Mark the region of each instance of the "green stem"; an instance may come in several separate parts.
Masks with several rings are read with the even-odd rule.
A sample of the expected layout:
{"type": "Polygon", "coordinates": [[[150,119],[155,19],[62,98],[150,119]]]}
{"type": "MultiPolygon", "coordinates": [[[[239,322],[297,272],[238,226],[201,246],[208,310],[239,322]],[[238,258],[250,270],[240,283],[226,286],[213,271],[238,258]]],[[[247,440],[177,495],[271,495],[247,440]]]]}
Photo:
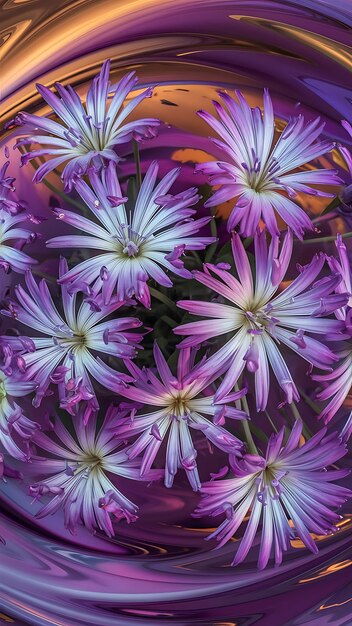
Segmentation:
{"type": "Polygon", "coordinates": [[[253,241],[253,237],[248,237],[243,240],[243,247],[246,249],[250,246],[253,241]]]}
{"type": "Polygon", "coordinates": [[[298,388],[299,392],[302,397],[304,400],[313,411],[318,415],[321,413],[322,409],[312,400],[309,397],[299,386],[298,388]]]}
{"type": "Polygon", "coordinates": [[[217,237],[217,226],[214,215],[212,215],[212,219],[210,222],[210,226],[211,234],[213,237],[217,237]]]}
{"type": "Polygon", "coordinates": [[[172,328],[176,327],[177,326],[177,322],[167,315],[162,315],[160,319],[166,323],[166,324],[172,328]]]}
{"type": "MultiPolygon", "coordinates": [[[[291,410],[291,411],[295,420],[302,420],[300,413],[295,403],[293,402],[289,405],[291,410]]],[[[303,429],[302,431],[305,438],[308,439],[312,436],[312,434],[310,430],[306,425],[303,421],[303,423],[303,429]]]]}
{"type": "Polygon", "coordinates": [[[180,313],[179,309],[178,309],[173,301],[167,296],[156,289],[152,287],[149,287],[150,294],[157,299],[167,306],[171,310],[179,317],[180,313]]]}
{"type": "MultiPolygon", "coordinates": [[[[332,235],[334,236],[327,236],[325,237],[312,239],[304,240],[300,243],[307,244],[314,244],[319,243],[317,244],[323,243],[332,242],[336,241],[336,235],[332,235]]],[[[351,231],[346,233],[341,234],[341,238],[350,238],[352,237],[352,233],[351,231]]]]}
{"type": "Polygon", "coordinates": [[[137,140],[133,140],[133,146],[134,158],[136,166],[136,172],[137,190],[139,191],[140,188],[142,183],[141,168],[140,162],[139,147],[137,140]]]}
{"type": "MultiPolygon", "coordinates": [[[[218,240],[208,246],[205,256],[205,263],[209,263],[213,257],[217,249],[218,245],[218,240]]],[[[211,233],[212,236],[217,238],[217,227],[216,222],[214,216],[210,223],[210,227],[211,233]]]]}
{"type": "Polygon", "coordinates": [[[202,262],[200,258],[200,257],[196,251],[192,250],[190,250],[190,255],[195,259],[197,266],[197,267],[202,268],[202,262]]]}
{"type": "Polygon", "coordinates": [[[258,455],[258,451],[253,439],[250,428],[248,419],[244,419],[243,421],[242,419],[242,424],[245,436],[249,451],[253,454],[254,454],[258,455]]]}
{"type": "MultiPolygon", "coordinates": [[[[254,441],[253,438],[250,428],[249,422],[246,418],[242,422],[243,429],[245,434],[246,441],[250,452],[254,454],[258,455],[258,450],[254,441]]],[[[244,395],[241,399],[242,405],[245,412],[249,415],[249,409],[247,400],[245,396],[244,395]]]]}
{"type": "Polygon", "coordinates": [[[301,420],[301,417],[296,405],[295,404],[292,400],[292,403],[289,405],[291,409],[291,411],[296,421],[297,420],[301,420]]]}
{"type": "Polygon", "coordinates": [[[57,280],[52,276],[40,270],[34,266],[33,266],[31,272],[32,270],[32,273],[41,278],[47,280],[45,281],[53,283],[57,284],[57,280]]]}
{"type": "Polygon", "coordinates": [[[256,426],[256,424],[252,421],[251,420],[250,425],[251,431],[255,437],[266,445],[268,440],[268,438],[262,430],[256,426]]]}
{"type": "Polygon", "coordinates": [[[217,243],[215,242],[209,245],[206,251],[205,259],[205,263],[210,263],[216,251],[217,247],[217,243]]]}
{"type": "MultiPolygon", "coordinates": [[[[60,197],[66,202],[78,208],[82,211],[83,208],[82,205],[60,190],[45,179],[44,178],[41,182],[51,191],[56,195],[60,197]]],[[[39,165],[34,158],[31,162],[32,167],[36,172],[39,168],[39,165]]],[[[26,154],[26,150],[22,147],[19,147],[21,154],[26,154]]],[[[53,170],[58,176],[60,174],[55,170],[53,170]]]]}
{"type": "Polygon", "coordinates": [[[265,410],[266,415],[268,420],[272,427],[275,433],[278,433],[278,429],[276,427],[269,414],[267,410],[265,410]]]}

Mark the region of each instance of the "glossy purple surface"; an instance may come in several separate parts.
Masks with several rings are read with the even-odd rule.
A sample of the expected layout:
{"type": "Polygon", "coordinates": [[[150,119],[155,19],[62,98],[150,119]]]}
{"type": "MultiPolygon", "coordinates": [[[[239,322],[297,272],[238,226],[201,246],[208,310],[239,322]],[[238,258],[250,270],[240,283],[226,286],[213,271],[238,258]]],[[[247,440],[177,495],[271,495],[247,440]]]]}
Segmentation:
{"type": "MultiPolygon", "coordinates": [[[[194,114],[200,108],[210,108],[217,89],[241,88],[252,104],[261,101],[263,87],[269,87],[279,123],[300,111],[310,117],[321,115],[326,122],[325,136],[349,145],[349,139],[340,124],[342,118],[352,121],[351,46],[352,6],[350,0],[193,0],[146,0],[24,1],[8,0],[1,3],[4,59],[2,67],[3,117],[5,122],[21,109],[41,114],[47,112],[34,88],[35,81],[51,84],[56,80],[75,85],[82,94],[104,59],[112,58],[113,82],[129,69],[136,69],[143,86],[157,84],[153,97],[144,103],[140,113],[160,117],[165,124],[157,138],[142,145],[143,172],[153,157],[161,160],[163,172],[182,161],[182,181],[185,186],[204,182],[201,177],[194,178],[192,160],[210,149],[207,126],[194,114]]],[[[186,479],[180,476],[171,490],[135,482],[127,486],[129,496],[139,501],[141,517],[134,525],[120,524],[115,539],[91,535],[83,529],[74,537],[64,530],[61,514],[37,522],[33,514],[40,507],[27,496],[26,477],[23,484],[11,479],[0,484],[0,534],[7,543],[0,546],[0,624],[76,626],[200,625],[205,626],[347,626],[352,623],[352,505],[348,505],[339,531],[334,537],[319,539],[319,555],[312,555],[296,541],[281,568],[256,571],[256,549],[242,566],[231,568],[233,544],[212,552],[213,545],[204,541],[210,521],[190,518],[200,496],[190,491],[186,479]]],[[[51,193],[44,185],[30,185],[31,167],[19,171],[19,154],[11,151],[11,175],[17,176],[17,194],[27,200],[33,213],[47,216],[51,193]]],[[[48,252],[40,239],[30,251],[43,262],[43,269],[51,267],[48,252]]],[[[44,238],[57,233],[57,223],[51,217],[40,227],[44,238]]],[[[311,257],[315,246],[297,246],[297,261],[311,257]]],[[[337,224],[321,226],[329,234],[350,229],[342,219],[337,224]]],[[[209,464],[205,450],[199,452],[203,481],[208,478],[209,464]]],[[[132,157],[126,149],[125,175],[133,171],[132,157]]],[[[219,454],[210,460],[215,469],[224,464],[224,457],[219,454]]],[[[9,279],[1,275],[1,290],[9,279]]],[[[3,132],[3,145],[12,143],[3,132]]],[[[321,205],[312,208],[320,213],[321,205]]]]}

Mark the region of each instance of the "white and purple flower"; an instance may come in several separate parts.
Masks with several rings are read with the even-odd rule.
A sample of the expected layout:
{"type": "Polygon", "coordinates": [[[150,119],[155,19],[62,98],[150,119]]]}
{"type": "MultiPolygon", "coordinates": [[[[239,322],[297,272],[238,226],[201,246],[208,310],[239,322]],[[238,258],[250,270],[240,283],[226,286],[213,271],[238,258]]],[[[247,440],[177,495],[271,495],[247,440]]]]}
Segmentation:
{"type": "MultiPolygon", "coordinates": [[[[0,168],[0,212],[5,211],[12,215],[16,214],[21,209],[21,205],[18,201],[14,199],[13,194],[15,190],[14,182],[16,181],[14,177],[7,176],[7,171],[10,161],[6,161],[0,168]]],[[[6,146],[4,154],[8,156],[8,149],[6,146]]]]}
{"type": "MultiPolygon", "coordinates": [[[[142,339],[142,334],[129,331],[142,325],[138,319],[131,317],[117,317],[108,321],[101,321],[122,306],[125,302],[112,298],[109,305],[104,305],[99,296],[92,299],[87,298],[77,308],[76,304],[77,294],[70,295],[65,284],[61,288],[62,303],[64,316],[60,315],[54,303],[44,279],[37,284],[31,273],[27,271],[26,282],[28,293],[20,284],[16,288],[17,301],[11,302],[2,313],[38,332],[39,336],[25,337],[8,336],[1,338],[8,343],[13,351],[21,353],[23,380],[35,380],[38,385],[34,402],[38,407],[51,382],[58,384],[59,394],[62,407],[72,412],[80,400],[88,400],[93,407],[98,406],[94,390],[90,379],[91,377],[108,389],[132,380],[130,376],[107,367],[94,353],[100,353],[124,360],[133,358],[142,339]]],[[[67,265],[65,259],[60,260],[60,277],[67,272],[67,265]]]]}
{"type": "Polygon", "coordinates": [[[197,112],[221,138],[211,140],[229,157],[229,161],[215,161],[198,164],[197,170],[209,176],[211,183],[220,187],[207,202],[205,206],[215,206],[229,200],[234,200],[234,206],[228,221],[229,232],[239,224],[241,235],[253,236],[262,218],[272,236],[279,234],[275,212],[293,231],[301,239],[305,231],[314,229],[311,220],[300,206],[292,200],[301,192],[312,195],[331,197],[335,194],[326,193],[315,186],[320,185],[335,185],[341,182],[334,170],[326,169],[295,170],[331,150],[334,146],[332,142],[317,140],[325,125],[318,118],[306,124],[302,115],[290,120],[275,144],[274,141],[274,115],[272,103],[269,93],[264,90],[264,113],[258,108],[251,108],[241,93],[236,91],[238,103],[227,93],[219,93],[226,108],[217,102],[213,102],[219,119],[204,111],[197,112]]]}
{"type": "Polygon", "coordinates": [[[159,120],[152,118],[139,119],[125,123],[126,119],[144,98],[151,96],[152,88],[146,89],[123,106],[127,96],[136,86],[138,80],[134,72],[125,75],[117,85],[108,108],[108,95],[112,91],[109,80],[110,60],[104,62],[100,72],[94,79],[88,91],[85,107],[76,91],[69,85],[65,87],[59,83],[55,84],[58,95],[43,85],[37,84],[37,90],[59,119],[60,123],[48,118],[21,112],[16,115],[15,123],[25,127],[25,132],[34,134],[18,140],[16,147],[23,145],[37,144],[41,147],[22,156],[23,165],[34,158],[46,155],[53,157],[42,164],[34,174],[33,180],[38,183],[50,172],[68,160],[62,174],[66,189],[71,189],[73,173],[83,174],[91,164],[99,166],[105,161],[119,162],[121,159],[115,150],[117,146],[128,141],[132,138],[139,139],[154,136],[156,127],[160,124],[159,120]]]}
{"type": "Polygon", "coordinates": [[[175,475],[180,468],[185,470],[188,479],[194,491],[199,490],[201,485],[197,465],[197,453],[192,434],[198,431],[219,449],[240,455],[244,444],[220,425],[227,419],[247,419],[247,414],[230,405],[244,394],[246,390],[234,393],[218,402],[214,402],[214,390],[210,387],[215,375],[196,379],[188,383],[189,376],[193,368],[196,350],[185,349],[180,351],[178,358],[177,376],[173,375],[159,347],[154,344],[154,357],[157,368],[158,376],[149,368],[139,369],[132,361],[128,366],[135,379],[134,385],[126,386],[122,395],[145,407],[140,411],[133,409],[130,416],[121,418],[118,422],[115,432],[120,439],[128,440],[136,435],[140,435],[126,450],[128,457],[133,459],[143,453],[140,471],[141,478],[149,471],[156,458],[160,448],[164,449],[163,443],[167,442],[165,452],[165,487],[172,487],[175,475]],[[208,420],[209,415],[213,421],[208,420]]]}
{"type": "MultiPolygon", "coordinates": [[[[329,422],[343,404],[347,402],[348,405],[351,409],[351,401],[350,397],[352,388],[352,340],[350,339],[342,349],[338,351],[338,355],[341,360],[333,371],[329,373],[321,375],[314,375],[314,380],[320,381],[325,385],[324,389],[317,394],[318,399],[323,401],[329,400],[328,404],[324,407],[319,417],[324,419],[325,423],[329,422]]],[[[339,257],[339,261],[333,257],[328,257],[328,262],[331,269],[342,276],[342,280],[335,290],[341,292],[346,291],[350,296],[345,306],[338,308],[335,312],[336,317],[345,323],[346,334],[352,337],[352,275],[351,264],[346,246],[343,241],[341,235],[337,235],[336,245],[339,257]]],[[[351,411],[342,430],[341,435],[348,439],[352,433],[352,411],[351,411]]]]}
{"type": "Polygon", "coordinates": [[[298,390],[280,348],[283,343],[312,365],[327,370],[338,358],[325,344],[310,336],[310,334],[336,338],[345,327],[342,321],[325,317],[347,303],[348,295],[334,292],[342,277],[336,273],[315,282],[325,263],[325,255],[316,254],[309,265],[300,268],[300,275],[286,288],[276,295],[288,267],[291,258],[293,239],[289,230],[286,235],[279,253],[279,238],[273,237],[268,250],[265,231],[256,233],[254,240],[256,273],[254,278],[247,254],[238,234],[234,233],[232,239],[232,248],[235,266],[239,279],[235,278],[228,270],[231,266],[205,264],[203,272],[195,271],[193,278],[218,294],[226,303],[219,301],[182,300],[177,305],[193,314],[207,318],[201,321],[187,323],[173,329],[177,335],[190,335],[180,343],[180,347],[194,346],[213,338],[224,336],[226,341],[206,362],[195,369],[195,375],[205,376],[212,371],[225,375],[215,395],[215,401],[220,400],[231,392],[245,367],[250,373],[254,373],[257,411],[263,411],[267,406],[270,384],[270,367],[283,391],[288,403],[299,399],[298,390]]]}
{"type": "Polygon", "coordinates": [[[23,273],[37,263],[35,259],[31,257],[22,250],[23,244],[31,242],[35,239],[35,234],[31,231],[16,225],[29,220],[26,213],[9,212],[4,209],[0,209],[0,267],[7,272],[11,270],[19,273],[23,273]]]}
{"type": "Polygon", "coordinates": [[[352,496],[352,491],[344,487],[331,483],[348,475],[349,469],[327,469],[347,453],[347,448],[336,433],[326,436],[326,427],[301,445],[302,422],[297,420],[286,443],[283,444],[285,428],[276,435],[272,435],[268,443],[265,456],[248,454],[241,459],[230,457],[234,477],[224,480],[203,483],[201,491],[203,497],[195,513],[195,517],[225,515],[225,519],[207,539],[216,538],[220,547],[232,539],[248,515],[246,528],[238,547],[232,564],[237,565],[245,559],[252,546],[257,544],[256,537],[259,525],[262,524],[258,562],[258,569],[265,569],[273,551],[276,565],[280,565],[284,551],[288,550],[292,539],[299,537],[308,549],[315,553],[319,551],[310,533],[328,535],[337,531],[336,524],[342,517],[334,511],[352,496]]]}
{"type": "Polygon", "coordinates": [[[59,419],[55,420],[53,431],[50,435],[42,432],[37,433],[35,439],[36,446],[41,455],[32,457],[30,472],[40,477],[29,489],[35,500],[52,499],[35,514],[38,519],[55,513],[60,509],[64,510],[65,527],[74,535],[79,524],[83,525],[91,532],[102,531],[109,537],[113,537],[115,533],[112,521],[119,521],[124,519],[129,523],[137,519],[138,507],[123,494],[118,483],[119,479],[146,480],[157,480],[163,475],[161,470],[150,470],[143,478],[139,477],[139,460],[129,460],[119,441],[114,434],[112,425],[116,418],[117,409],[111,406],[107,411],[101,427],[97,429],[97,416],[91,418],[85,427],[83,416],[78,415],[74,422],[74,435],[70,434],[59,419]]]}
{"type": "Polygon", "coordinates": [[[155,160],[148,169],[133,207],[130,212],[126,210],[125,203],[128,199],[123,197],[118,180],[115,166],[112,162],[101,171],[101,176],[94,170],[90,172],[90,188],[83,180],[75,179],[75,187],[99,223],[72,212],[58,209],[56,213],[57,218],[86,233],[85,235],[71,235],[56,237],[47,242],[48,247],[63,248],[87,248],[102,252],[78,264],[60,279],[62,283],[69,284],[71,289],[79,290],[89,285],[96,291],[102,293],[104,303],[108,304],[112,294],[116,292],[120,301],[134,296],[146,306],[150,307],[150,293],[146,282],[150,277],[160,284],[170,288],[172,282],[165,270],[185,278],[191,278],[191,273],[185,268],[181,257],[185,250],[199,250],[214,242],[215,238],[198,236],[199,230],[209,222],[212,217],[205,217],[194,220],[190,217],[197,211],[191,208],[200,199],[194,187],[175,195],[168,194],[179,173],[179,169],[173,169],[156,185],[159,166],[155,160]]]}
{"type": "MultiPolygon", "coordinates": [[[[350,221],[351,216],[352,204],[352,155],[349,149],[345,146],[339,146],[339,150],[343,157],[345,161],[347,167],[347,171],[344,180],[345,184],[339,196],[341,203],[339,212],[346,218],[347,222],[350,221]]],[[[345,129],[352,139],[352,127],[350,123],[343,119],[342,124],[343,128],[345,129]]]]}
{"type": "Polygon", "coordinates": [[[4,372],[0,370],[0,444],[7,453],[13,457],[24,461],[28,460],[30,454],[29,443],[38,427],[37,423],[32,421],[24,414],[23,410],[15,399],[28,395],[36,389],[37,385],[34,381],[24,381],[20,372],[14,373],[8,377],[4,372]]]}

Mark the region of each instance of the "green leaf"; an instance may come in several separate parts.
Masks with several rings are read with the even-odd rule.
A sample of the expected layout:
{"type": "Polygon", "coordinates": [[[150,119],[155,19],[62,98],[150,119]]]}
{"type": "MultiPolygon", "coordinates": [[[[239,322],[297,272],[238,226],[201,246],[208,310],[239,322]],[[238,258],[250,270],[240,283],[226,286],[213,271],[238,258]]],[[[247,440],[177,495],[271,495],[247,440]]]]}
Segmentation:
{"type": "Polygon", "coordinates": [[[341,201],[339,197],[337,195],[328,205],[322,212],[319,217],[323,216],[337,208],[337,207],[341,205],[341,201]]]}
{"type": "Polygon", "coordinates": [[[151,296],[152,296],[157,299],[168,307],[175,314],[176,314],[178,318],[180,316],[179,311],[179,310],[176,305],[169,297],[162,293],[158,290],[152,287],[149,287],[150,292],[151,296]]]}
{"type": "Polygon", "coordinates": [[[127,196],[129,200],[129,204],[134,204],[136,201],[138,193],[137,182],[136,178],[134,176],[127,179],[127,196]]]}
{"type": "Polygon", "coordinates": [[[133,139],[133,147],[134,157],[136,168],[136,176],[137,192],[138,192],[141,186],[142,182],[141,169],[140,162],[139,145],[137,141],[133,139]]]}

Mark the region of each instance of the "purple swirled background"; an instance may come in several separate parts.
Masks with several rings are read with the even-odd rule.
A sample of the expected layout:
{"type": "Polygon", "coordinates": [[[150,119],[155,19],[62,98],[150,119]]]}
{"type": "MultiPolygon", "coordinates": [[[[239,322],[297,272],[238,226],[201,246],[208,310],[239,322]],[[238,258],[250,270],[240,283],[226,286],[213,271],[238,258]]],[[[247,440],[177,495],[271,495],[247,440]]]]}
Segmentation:
{"type": "MultiPolygon", "coordinates": [[[[274,101],[278,124],[298,110],[310,117],[320,115],[326,122],[325,135],[349,144],[339,120],[352,118],[351,63],[352,0],[51,0],[6,0],[1,2],[1,69],[2,117],[4,123],[22,109],[42,114],[47,112],[35,89],[35,82],[71,82],[82,94],[105,58],[112,58],[113,82],[131,68],[137,71],[142,85],[157,84],[153,97],[143,103],[139,113],[160,117],[166,124],[157,138],[142,147],[143,168],[157,155],[165,171],[174,163],[183,163],[182,178],[185,185],[195,182],[191,162],[199,160],[209,148],[206,125],[194,114],[198,108],[209,108],[218,88],[240,88],[252,103],[260,103],[263,87],[269,87],[274,101]]],[[[74,538],[64,530],[61,516],[35,521],[35,505],[31,505],[24,485],[11,480],[1,485],[0,534],[7,542],[0,546],[0,624],[76,626],[200,625],[205,626],[347,626],[352,624],[352,511],[349,505],[336,537],[319,539],[319,555],[311,556],[297,540],[281,568],[257,572],[255,554],[239,568],[230,568],[233,543],[215,552],[204,539],[208,531],[205,524],[190,518],[198,498],[180,476],[171,492],[159,485],[128,484],[128,495],[139,503],[142,515],[134,525],[120,525],[116,539],[110,540],[81,531],[74,538]]],[[[19,171],[19,154],[11,154],[11,175],[18,175],[17,192],[29,202],[32,212],[46,215],[50,194],[46,186],[30,186],[30,168],[19,171]]],[[[44,245],[39,242],[34,255],[50,265],[44,245]]],[[[315,251],[313,245],[297,250],[297,260],[315,251]]],[[[125,173],[132,171],[132,157],[126,152],[125,173]]],[[[42,227],[46,235],[57,223],[49,220],[42,227]]],[[[347,228],[342,218],[333,225],[340,230],[347,228]]],[[[320,199],[310,208],[320,214],[320,199]]],[[[208,464],[201,477],[207,478],[208,464]]],[[[11,143],[4,134],[2,142],[11,143]]],[[[215,468],[219,459],[212,459],[215,468]]]]}

